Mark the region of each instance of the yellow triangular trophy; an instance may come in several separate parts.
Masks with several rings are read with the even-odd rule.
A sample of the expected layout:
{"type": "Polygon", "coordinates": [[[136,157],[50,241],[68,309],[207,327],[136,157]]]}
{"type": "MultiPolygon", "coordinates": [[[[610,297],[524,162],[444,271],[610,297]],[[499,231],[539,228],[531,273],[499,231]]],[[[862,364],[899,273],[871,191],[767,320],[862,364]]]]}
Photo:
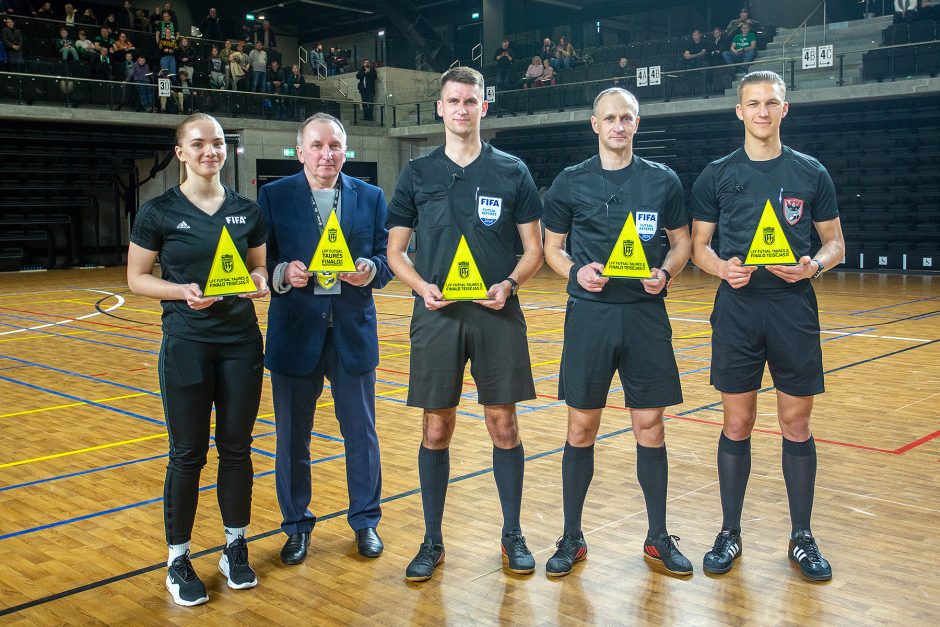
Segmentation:
{"type": "Polygon", "coordinates": [[[349,249],[335,212],[332,211],[327,221],[308,268],[312,272],[356,272],[355,262],[349,249]]]}
{"type": "Polygon", "coordinates": [[[484,282],[464,236],[462,234],[451,266],[442,289],[442,293],[445,300],[488,300],[487,288],[484,282]]]}
{"type": "Polygon", "coordinates": [[[796,264],[797,260],[768,198],[750,247],[744,265],[756,266],[771,265],[796,264]]]}
{"type": "Polygon", "coordinates": [[[613,248],[602,274],[609,277],[650,279],[650,268],[635,223],[632,211],[628,217],[613,248]]]}
{"type": "Polygon", "coordinates": [[[256,287],[226,227],[223,227],[203,294],[205,296],[218,296],[254,292],[256,287]]]}

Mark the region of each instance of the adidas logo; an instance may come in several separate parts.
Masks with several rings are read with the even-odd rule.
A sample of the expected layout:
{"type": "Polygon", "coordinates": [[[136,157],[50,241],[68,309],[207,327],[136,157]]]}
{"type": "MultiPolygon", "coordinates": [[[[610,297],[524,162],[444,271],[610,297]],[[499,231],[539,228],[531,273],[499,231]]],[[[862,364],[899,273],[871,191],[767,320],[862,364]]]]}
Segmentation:
{"type": "Polygon", "coordinates": [[[185,220],[179,223],[176,227],[177,230],[189,230],[191,227],[187,224],[185,220]]]}
{"type": "Polygon", "coordinates": [[[797,546],[793,547],[793,554],[796,559],[801,562],[806,556],[806,554],[804,550],[797,546]]]}
{"type": "Polygon", "coordinates": [[[733,544],[728,548],[727,553],[732,559],[736,556],[739,551],[739,547],[736,543],[734,544],[733,544]]]}

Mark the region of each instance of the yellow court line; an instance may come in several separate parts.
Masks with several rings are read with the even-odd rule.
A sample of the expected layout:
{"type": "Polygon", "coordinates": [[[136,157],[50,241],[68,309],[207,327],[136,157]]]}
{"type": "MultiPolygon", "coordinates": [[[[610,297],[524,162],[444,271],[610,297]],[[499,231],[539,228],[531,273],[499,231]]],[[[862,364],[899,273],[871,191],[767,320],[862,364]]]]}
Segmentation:
{"type": "MultiPolygon", "coordinates": [[[[88,405],[87,401],[67,404],[33,409],[4,414],[0,414],[0,419],[10,417],[48,411],[79,406],[88,405]]],[[[98,399],[90,402],[98,403],[137,397],[147,395],[147,393],[135,393],[126,395],[98,399]]]]}
{"type": "Polygon", "coordinates": [[[711,334],[711,330],[706,330],[708,331],[704,331],[696,333],[678,336],[676,336],[676,339],[688,339],[697,337],[706,336],[711,334]]]}
{"type": "Polygon", "coordinates": [[[670,313],[674,314],[690,312],[694,311],[698,311],[711,308],[713,305],[707,305],[703,306],[677,310],[670,313]]]}
{"type": "Polygon", "coordinates": [[[83,301],[75,299],[66,299],[57,302],[63,302],[83,305],[84,306],[94,307],[98,301],[88,302],[83,301]]]}
{"type": "Polygon", "coordinates": [[[554,359],[556,360],[552,360],[531,364],[532,368],[548,365],[560,363],[561,359],[554,359]]]}
{"type": "Polygon", "coordinates": [[[83,331],[62,332],[48,333],[37,333],[36,335],[19,337],[2,339],[0,343],[6,342],[43,339],[56,339],[65,336],[72,336],[95,333],[95,330],[85,330],[83,331]]]}
{"type": "Polygon", "coordinates": [[[388,355],[382,355],[381,358],[384,359],[409,355],[412,352],[409,350],[410,351],[399,352],[401,353],[396,353],[388,355]]]}
{"type": "Polygon", "coordinates": [[[526,334],[530,337],[538,335],[562,332],[565,329],[562,327],[560,328],[550,329],[537,332],[530,333],[526,334]]]}
{"type": "Polygon", "coordinates": [[[410,344],[406,344],[390,342],[386,341],[379,341],[380,345],[396,347],[406,348],[410,348],[410,344]]]}
{"type": "Polygon", "coordinates": [[[710,302],[696,301],[692,301],[679,299],[669,298],[667,302],[676,303],[692,304],[699,305],[711,305],[714,304],[710,302]]]}
{"type": "Polygon", "coordinates": [[[156,315],[162,315],[164,311],[160,310],[153,310],[141,309],[126,307],[122,307],[120,311],[125,311],[143,313],[151,314],[156,315]]]}
{"type": "Polygon", "coordinates": [[[380,393],[376,393],[376,397],[387,397],[391,395],[403,392],[408,391],[409,386],[402,386],[402,387],[390,389],[380,393]]]}
{"type": "Polygon", "coordinates": [[[168,433],[161,433],[148,436],[89,447],[22,460],[0,464],[0,469],[42,461],[64,457],[99,450],[155,439],[167,437],[168,433]]]}

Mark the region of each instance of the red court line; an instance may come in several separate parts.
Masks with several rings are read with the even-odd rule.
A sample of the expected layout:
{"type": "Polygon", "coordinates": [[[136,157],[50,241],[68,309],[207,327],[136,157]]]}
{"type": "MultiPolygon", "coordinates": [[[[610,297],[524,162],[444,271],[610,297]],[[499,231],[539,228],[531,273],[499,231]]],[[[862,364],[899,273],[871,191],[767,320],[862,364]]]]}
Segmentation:
{"type": "Polygon", "coordinates": [[[895,451],[896,454],[902,454],[935,438],[940,436],[940,430],[939,430],[927,435],[926,435],[921,438],[910,443],[900,448],[895,451]]]}
{"type": "MultiPolygon", "coordinates": [[[[77,323],[84,323],[111,328],[135,331],[157,335],[162,335],[162,331],[154,331],[139,327],[135,327],[106,323],[98,322],[87,319],[79,320],[74,318],[73,316],[59,315],[46,312],[37,312],[28,310],[24,310],[7,307],[0,307],[0,310],[12,311],[14,312],[40,316],[46,316],[52,318],[71,320],[77,323]]],[[[139,325],[149,325],[152,323],[145,323],[143,322],[139,325]]],[[[44,329],[37,329],[38,332],[44,329]]]]}

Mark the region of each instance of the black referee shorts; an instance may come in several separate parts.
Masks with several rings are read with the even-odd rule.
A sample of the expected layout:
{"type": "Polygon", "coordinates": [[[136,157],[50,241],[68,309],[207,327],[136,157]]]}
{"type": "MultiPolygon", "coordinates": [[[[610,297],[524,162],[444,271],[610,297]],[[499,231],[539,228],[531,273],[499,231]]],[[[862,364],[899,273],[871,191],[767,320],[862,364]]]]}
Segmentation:
{"type": "Polygon", "coordinates": [[[710,381],[720,392],[739,393],[760,389],[765,362],[769,368],[774,385],[778,390],[793,396],[809,396],[825,392],[817,301],[811,283],[807,282],[792,289],[766,290],[735,290],[722,281],[717,293],[711,319],[712,329],[712,363],[710,381]]]}
{"type": "Polygon", "coordinates": [[[672,332],[663,300],[659,299],[626,304],[604,303],[574,298],[569,298],[565,321],[565,337],[560,372],[558,397],[571,407],[585,410],[605,407],[614,371],[619,371],[626,407],[639,409],[664,407],[682,403],[682,394],[672,342],[672,332]]]}
{"type": "Polygon", "coordinates": [[[502,310],[495,311],[472,302],[458,302],[435,311],[428,311],[420,299],[415,299],[410,334],[411,340],[410,379],[407,405],[430,409],[450,408],[458,405],[467,361],[471,362],[470,371],[477,388],[479,403],[485,405],[514,403],[536,398],[528,350],[525,321],[518,298],[510,298],[502,310]]]}

